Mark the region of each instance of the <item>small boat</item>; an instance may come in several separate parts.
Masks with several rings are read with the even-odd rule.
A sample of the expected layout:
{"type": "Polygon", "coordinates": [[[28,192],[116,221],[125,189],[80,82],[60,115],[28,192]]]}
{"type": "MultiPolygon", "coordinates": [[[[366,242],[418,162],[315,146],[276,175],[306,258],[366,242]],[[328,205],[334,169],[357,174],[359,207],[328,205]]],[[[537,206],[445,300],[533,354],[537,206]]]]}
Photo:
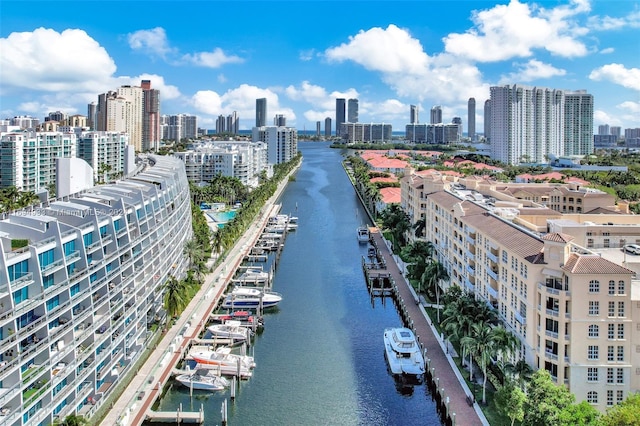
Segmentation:
{"type": "MultiPolygon", "coordinates": [[[[228,367],[237,369],[238,366],[250,369],[255,368],[255,363],[253,357],[244,355],[235,354],[231,353],[231,349],[228,347],[220,347],[215,350],[208,350],[196,349],[189,352],[190,357],[199,364],[220,367],[228,367]]],[[[223,371],[222,374],[226,374],[223,371]]]]}
{"type": "Polygon", "coordinates": [[[214,374],[222,375],[226,376],[237,377],[241,379],[247,379],[251,377],[253,373],[253,370],[244,366],[227,366],[229,365],[218,366],[207,364],[199,364],[199,363],[195,365],[197,369],[203,369],[210,370],[214,374]]]}
{"type": "Polygon", "coordinates": [[[269,272],[264,271],[260,268],[254,267],[245,269],[234,281],[238,283],[246,283],[258,285],[264,285],[268,284],[270,280],[270,276],[269,272]]]}
{"type": "Polygon", "coordinates": [[[196,371],[190,374],[185,374],[179,375],[174,379],[185,386],[195,390],[217,391],[224,390],[229,385],[229,381],[226,378],[212,374],[212,370],[206,369],[197,369],[196,371]]]}
{"type": "Polygon", "coordinates": [[[246,309],[250,308],[255,310],[261,306],[264,309],[276,306],[282,299],[282,296],[278,293],[266,290],[262,288],[248,287],[244,287],[240,286],[233,289],[231,293],[228,293],[222,303],[222,308],[229,309],[239,308],[246,309]]]}
{"type": "Polygon", "coordinates": [[[387,328],[384,332],[384,338],[385,354],[392,374],[397,375],[402,375],[421,376],[425,371],[425,363],[423,355],[413,332],[407,328],[387,328]]]}
{"type": "Polygon", "coordinates": [[[369,242],[370,236],[368,227],[364,226],[362,226],[357,228],[357,238],[360,243],[365,243],[369,242]]]}
{"type": "Polygon", "coordinates": [[[236,320],[229,320],[219,324],[215,324],[206,328],[211,334],[213,338],[222,338],[229,339],[237,341],[244,341],[249,339],[251,335],[251,330],[245,327],[243,327],[241,322],[236,320]]]}
{"type": "Polygon", "coordinates": [[[242,325],[252,327],[256,322],[256,325],[261,326],[263,322],[261,318],[253,315],[250,311],[244,310],[237,311],[233,311],[227,314],[219,314],[211,317],[213,320],[220,323],[224,323],[230,321],[238,321],[242,325]]]}

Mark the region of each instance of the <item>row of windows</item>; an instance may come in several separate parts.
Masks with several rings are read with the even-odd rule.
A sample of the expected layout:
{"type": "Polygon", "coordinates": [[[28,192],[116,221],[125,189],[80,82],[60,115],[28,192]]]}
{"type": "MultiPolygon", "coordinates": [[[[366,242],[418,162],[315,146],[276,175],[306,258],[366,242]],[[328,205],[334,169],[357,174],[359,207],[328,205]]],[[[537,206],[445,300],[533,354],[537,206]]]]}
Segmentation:
{"type": "MultiPolygon", "coordinates": [[[[616,351],[616,346],[608,345],[607,348],[607,361],[613,362],[614,361],[620,362],[624,362],[624,346],[618,346],[616,351]]],[[[590,360],[599,360],[599,345],[589,345],[587,349],[587,358],[590,360]]]]}
{"type": "MultiPolygon", "coordinates": [[[[591,404],[598,404],[598,393],[595,391],[588,391],[587,394],[587,402],[591,404]]],[[[607,406],[614,406],[614,390],[607,390],[607,406]]],[[[621,403],[624,399],[624,390],[616,390],[616,403],[621,403]]]]}
{"type": "MultiPolygon", "coordinates": [[[[621,301],[617,302],[617,311],[616,308],[616,302],[612,301],[608,301],[608,310],[607,317],[625,317],[625,302],[621,301]]],[[[592,316],[596,316],[600,314],[600,306],[599,301],[589,301],[588,306],[588,315],[592,316]]]]}
{"type": "MultiPolygon", "coordinates": [[[[607,339],[611,340],[616,339],[622,340],[625,339],[624,324],[619,323],[621,324],[617,324],[617,335],[616,332],[616,324],[607,324],[607,339]]],[[[588,337],[593,338],[599,338],[599,325],[592,324],[588,326],[588,337]]]]}
{"type": "MultiPolygon", "coordinates": [[[[619,280],[616,289],[616,283],[613,279],[608,282],[608,295],[622,295],[626,294],[625,291],[625,280],[619,280]],[[616,292],[617,289],[617,294],[616,292]]],[[[591,280],[589,283],[589,293],[600,293],[600,282],[597,280],[591,280]]]]}

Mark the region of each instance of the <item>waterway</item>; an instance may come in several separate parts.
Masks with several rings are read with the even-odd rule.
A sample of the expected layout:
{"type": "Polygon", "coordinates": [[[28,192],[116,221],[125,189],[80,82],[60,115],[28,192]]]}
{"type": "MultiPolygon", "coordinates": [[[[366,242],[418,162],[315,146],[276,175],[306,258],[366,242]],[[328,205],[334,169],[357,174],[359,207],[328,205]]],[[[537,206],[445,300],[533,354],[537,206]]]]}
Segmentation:
{"type": "MultiPolygon", "coordinates": [[[[257,365],[252,378],[239,384],[234,402],[228,401],[228,425],[441,425],[435,406],[426,384],[404,385],[396,382],[388,372],[384,355],[382,338],[384,327],[401,326],[401,320],[391,299],[371,298],[367,290],[360,260],[367,254],[367,246],[356,241],[356,227],[369,222],[341,165],[343,151],[328,148],[328,143],[299,142],[299,148],[305,157],[302,166],[281,197],[282,212],[299,217],[298,230],[289,233],[275,272],[273,287],[285,297],[275,312],[265,315],[265,330],[255,338],[252,349],[257,365]]],[[[176,410],[181,403],[184,410],[197,410],[204,406],[206,426],[221,424],[221,404],[230,396],[228,391],[213,394],[195,391],[191,398],[188,389],[175,384],[166,393],[156,410],[176,410]]]]}

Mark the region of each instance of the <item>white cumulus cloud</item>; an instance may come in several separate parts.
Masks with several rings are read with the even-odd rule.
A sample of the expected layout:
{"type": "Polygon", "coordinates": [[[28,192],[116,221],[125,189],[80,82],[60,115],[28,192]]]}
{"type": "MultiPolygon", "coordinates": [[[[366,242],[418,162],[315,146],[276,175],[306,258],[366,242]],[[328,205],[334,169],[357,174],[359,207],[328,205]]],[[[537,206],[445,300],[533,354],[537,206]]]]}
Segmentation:
{"type": "Polygon", "coordinates": [[[79,29],[68,29],[61,32],[45,28],[39,28],[31,32],[15,32],[0,40],[0,85],[3,91],[9,88],[26,88],[49,92],[65,92],[98,91],[106,89],[111,78],[116,69],[115,63],[104,48],[84,31],[79,29]]]}
{"type": "Polygon", "coordinates": [[[592,71],[589,76],[590,79],[598,81],[606,80],[627,88],[636,90],[640,90],[640,68],[627,68],[621,64],[613,63],[611,64],[605,65],[592,71]]]}
{"type": "Polygon", "coordinates": [[[245,60],[235,55],[228,55],[220,48],[216,48],[210,52],[199,52],[192,54],[183,55],[182,60],[185,62],[198,66],[210,68],[218,68],[229,63],[241,63],[245,60]]]}
{"type": "Polygon", "coordinates": [[[175,49],[171,48],[167,39],[165,30],[161,27],[157,27],[149,30],[139,30],[127,35],[127,39],[130,47],[134,50],[140,51],[151,56],[158,56],[165,59],[167,55],[175,51],[175,49]]]}
{"type": "Polygon", "coordinates": [[[500,61],[515,57],[531,57],[533,49],[544,49],[555,55],[566,57],[583,56],[587,54],[587,48],[578,38],[588,31],[572,21],[574,15],[589,11],[588,2],[575,2],[570,6],[559,6],[549,11],[528,3],[521,3],[517,0],[511,0],[508,5],[497,5],[490,9],[474,12],[472,19],[475,26],[462,34],[452,33],[443,39],[446,52],[480,62],[500,61]]]}
{"type": "Polygon", "coordinates": [[[533,59],[525,63],[514,64],[516,71],[501,77],[500,84],[511,84],[521,82],[529,82],[540,79],[549,78],[557,76],[563,76],[567,74],[565,70],[556,68],[549,64],[533,59]]]}
{"type": "Polygon", "coordinates": [[[428,58],[419,41],[411,36],[406,30],[391,24],[385,29],[377,27],[364,31],[360,31],[357,35],[349,37],[349,43],[344,43],[339,46],[327,49],[324,54],[329,61],[336,62],[341,62],[349,60],[357,63],[369,70],[390,73],[402,72],[407,73],[418,73],[427,66],[428,58]]]}
{"type": "Polygon", "coordinates": [[[166,83],[163,76],[152,74],[145,74],[147,73],[132,77],[125,76],[117,77],[113,84],[114,89],[117,87],[124,85],[140,86],[143,79],[144,80],[151,80],[151,88],[160,90],[161,101],[169,100],[178,98],[182,95],[177,87],[166,83]]]}

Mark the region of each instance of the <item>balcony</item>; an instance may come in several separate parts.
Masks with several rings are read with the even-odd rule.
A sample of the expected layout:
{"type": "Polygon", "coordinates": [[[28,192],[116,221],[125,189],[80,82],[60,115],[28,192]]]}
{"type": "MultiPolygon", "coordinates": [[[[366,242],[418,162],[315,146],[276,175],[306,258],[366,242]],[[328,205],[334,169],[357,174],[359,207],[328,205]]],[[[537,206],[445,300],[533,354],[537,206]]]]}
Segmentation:
{"type": "Polygon", "coordinates": [[[475,285],[472,283],[466,278],[465,277],[464,283],[467,288],[472,292],[475,292],[475,285]]]}
{"type": "Polygon", "coordinates": [[[492,287],[490,286],[486,286],[486,288],[488,292],[492,297],[497,299],[499,297],[498,295],[498,291],[492,287]]]}
{"type": "Polygon", "coordinates": [[[33,273],[30,272],[12,281],[11,282],[11,287],[12,291],[14,291],[21,287],[32,284],[33,282],[33,273]]]}
{"type": "Polygon", "coordinates": [[[41,268],[42,275],[44,276],[49,275],[55,272],[64,266],[64,259],[59,259],[41,268]]]}
{"type": "Polygon", "coordinates": [[[475,233],[473,236],[469,235],[466,235],[466,241],[471,245],[475,245],[475,233]]]}
{"type": "Polygon", "coordinates": [[[487,256],[492,262],[497,263],[498,263],[498,259],[497,255],[494,255],[491,251],[487,251],[486,254],[487,256]]]}
{"type": "Polygon", "coordinates": [[[552,338],[557,339],[558,339],[558,334],[559,333],[548,330],[545,330],[545,335],[552,338]]]}
{"type": "Polygon", "coordinates": [[[475,268],[469,265],[467,265],[467,268],[466,268],[469,275],[475,276],[475,268]]]}
{"type": "Polygon", "coordinates": [[[514,318],[521,324],[526,324],[526,319],[525,321],[526,316],[521,315],[520,312],[516,311],[514,311],[514,318]]]}
{"type": "Polygon", "coordinates": [[[493,280],[498,281],[498,278],[497,271],[494,272],[493,270],[489,269],[487,269],[487,273],[493,280]]]}
{"type": "Polygon", "coordinates": [[[475,255],[468,250],[466,252],[466,256],[469,261],[475,261],[475,255]]]}
{"type": "Polygon", "coordinates": [[[559,316],[559,311],[550,309],[546,309],[545,312],[548,316],[552,316],[557,317],[559,316]]]}

